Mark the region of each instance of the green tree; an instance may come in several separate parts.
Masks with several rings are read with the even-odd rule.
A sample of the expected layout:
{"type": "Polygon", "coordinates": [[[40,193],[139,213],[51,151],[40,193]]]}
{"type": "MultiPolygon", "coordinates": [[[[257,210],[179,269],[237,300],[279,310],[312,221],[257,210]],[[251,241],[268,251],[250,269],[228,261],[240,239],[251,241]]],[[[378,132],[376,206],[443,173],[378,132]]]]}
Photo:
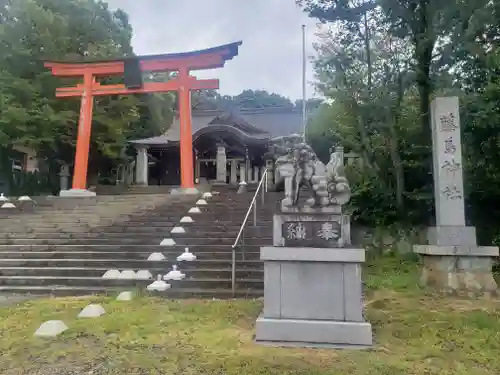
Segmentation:
{"type": "Polygon", "coordinates": [[[455,88],[461,95],[461,118],[463,126],[463,147],[466,189],[468,193],[468,213],[473,222],[478,228],[479,237],[486,243],[491,243],[492,238],[499,237],[498,224],[500,220],[500,211],[491,208],[496,207],[500,194],[498,188],[500,181],[500,140],[498,135],[500,128],[500,55],[498,51],[500,36],[500,2],[489,2],[481,8],[470,9],[464,5],[462,9],[466,22],[458,23],[454,29],[450,43],[443,47],[443,53],[446,57],[442,70],[453,72],[455,88]]]}
{"type": "Polygon", "coordinates": [[[192,103],[194,108],[202,110],[227,109],[229,108],[250,109],[274,108],[278,107],[283,108],[294,108],[295,106],[291,100],[279,94],[274,93],[270,93],[264,90],[245,90],[236,96],[220,95],[216,90],[205,90],[193,93],[192,103]]]}
{"type": "MultiPolygon", "coordinates": [[[[0,62],[0,78],[3,84],[0,90],[2,127],[1,140],[4,145],[19,143],[31,146],[48,159],[72,162],[73,158],[80,103],[76,100],[61,100],[54,97],[55,88],[61,85],[61,81],[52,77],[43,64],[43,60],[77,60],[129,56],[133,54],[131,43],[132,31],[127,14],[120,10],[110,11],[105,2],[93,0],[15,0],[2,10],[0,29],[0,54],[3,58],[0,62]]],[[[139,117],[136,98],[130,97],[100,97],[95,100],[90,161],[90,171],[97,173],[104,160],[109,161],[120,158],[129,129],[139,117]]],[[[75,80],[68,80],[71,85],[75,80]]]]}
{"type": "Polygon", "coordinates": [[[407,217],[420,224],[433,215],[431,193],[432,182],[429,175],[430,138],[429,102],[433,95],[459,95],[461,100],[466,186],[468,208],[474,223],[484,223],[491,233],[482,233],[479,238],[489,242],[497,232],[500,213],[491,210],[500,197],[497,188],[500,177],[498,126],[500,102],[500,59],[498,51],[500,36],[500,2],[482,0],[474,3],[464,1],[392,0],[357,1],[347,0],[303,0],[302,4],[310,14],[326,22],[335,23],[334,31],[320,40],[316,65],[318,86],[328,100],[310,127],[310,135],[319,142],[329,137],[331,142],[338,141],[362,155],[364,168],[356,187],[354,203],[371,201],[384,202],[382,212],[377,211],[384,220],[395,217],[392,203],[397,201],[397,207],[403,207],[407,217]],[[355,32],[365,30],[364,25],[368,25],[369,42],[362,38],[368,34],[355,32]]]}
{"type": "Polygon", "coordinates": [[[294,107],[294,104],[287,98],[275,93],[270,93],[264,90],[244,90],[243,92],[233,97],[232,99],[236,106],[240,108],[251,108],[251,109],[275,107],[292,108],[294,107]]]}
{"type": "MultiPolygon", "coordinates": [[[[411,51],[404,41],[389,34],[387,25],[379,13],[370,15],[370,61],[366,59],[366,46],[362,39],[352,43],[352,31],[354,21],[337,25],[336,29],[322,34],[317,49],[318,54],[315,65],[318,81],[318,88],[328,100],[316,113],[308,129],[308,139],[321,157],[328,153],[333,143],[341,143],[348,151],[352,151],[361,156],[361,168],[352,168],[352,180],[355,186],[352,204],[356,211],[362,213],[358,220],[378,224],[394,222],[395,220],[422,221],[429,216],[428,204],[422,205],[421,187],[426,185],[425,170],[415,154],[424,146],[415,142],[415,136],[419,134],[419,128],[415,122],[418,118],[416,88],[414,84],[414,74],[410,61],[411,51]],[[377,201],[377,209],[368,214],[362,207],[377,201]],[[407,207],[414,207],[413,216],[407,214],[407,207]]],[[[364,16],[357,21],[364,25],[364,16]]],[[[426,204],[428,196],[424,196],[426,204]]]]}

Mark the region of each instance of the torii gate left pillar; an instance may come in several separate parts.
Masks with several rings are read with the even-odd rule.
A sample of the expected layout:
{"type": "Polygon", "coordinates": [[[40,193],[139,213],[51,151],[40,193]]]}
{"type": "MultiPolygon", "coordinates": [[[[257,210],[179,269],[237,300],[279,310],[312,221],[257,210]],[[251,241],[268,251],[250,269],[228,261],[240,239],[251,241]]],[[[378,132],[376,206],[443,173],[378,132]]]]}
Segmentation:
{"type": "Polygon", "coordinates": [[[200,51],[176,54],[172,54],[126,58],[121,60],[84,62],[75,63],[47,61],[45,66],[51,69],[54,76],[69,77],[83,76],[83,83],[73,87],[57,88],[55,97],[80,97],[81,101],[72,189],[67,191],[61,191],[61,195],[70,196],[90,196],[96,194],[87,190],[87,174],[90,144],[94,96],[177,91],[179,96],[180,132],[180,152],[181,188],[186,189],[194,189],[194,173],[191,118],[191,90],[212,89],[219,89],[219,80],[200,80],[190,75],[190,71],[223,67],[226,61],[236,56],[241,42],[231,44],[200,51]],[[167,82],[142,82],[142,72],[157,72],[160,71],[178,71],[177,77],[167,82]],[[110,85],[101,85],[95,78],[101,76],[116,76],[125,75],[126,84],[110,85]]]}

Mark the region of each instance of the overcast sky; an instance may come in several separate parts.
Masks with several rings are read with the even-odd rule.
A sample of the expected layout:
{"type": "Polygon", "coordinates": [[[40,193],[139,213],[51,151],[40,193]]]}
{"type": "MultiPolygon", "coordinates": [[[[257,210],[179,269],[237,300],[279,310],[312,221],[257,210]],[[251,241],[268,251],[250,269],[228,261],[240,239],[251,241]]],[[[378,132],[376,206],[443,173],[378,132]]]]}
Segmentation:
{"type": "MultiPolygon", "coordinates": [[[[137,54],[154,54],[182,52],[208,48],[240,40],[244,42],[240,49],[239,57],[227,62],[224,68],[195,74],[203,78],[220,78],[220,93],[234,95],[245,89],[263,89],[295,99],[302,98],[302,47],[301,24],[307,24],[307,56],[313,56],[314,52],[312,45],[315,39],[316,23],[297,7],[294,0],[106,0],[112,8],[120,7],[128,13],[134,30],[133,48],[137,54]]],[[[308,97],[312,96],[313,92],[312,82],[313,78],[312,66],[308,60],[308,97]]]]}

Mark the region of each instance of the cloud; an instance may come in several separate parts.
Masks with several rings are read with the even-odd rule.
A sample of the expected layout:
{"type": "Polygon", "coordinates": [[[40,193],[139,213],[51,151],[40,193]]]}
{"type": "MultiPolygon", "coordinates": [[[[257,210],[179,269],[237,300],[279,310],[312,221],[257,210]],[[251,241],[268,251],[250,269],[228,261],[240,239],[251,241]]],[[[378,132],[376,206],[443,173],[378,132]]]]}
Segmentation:
{"type": "MultiPolygon", "coordinates": [[[[119,7],[128,13],[134,30],[133,46],[136,54],[156,54],[188,51],[208,48],[236,41],[243,40],[239,55],[228,63],[221,69],[201,72],[196,75],[205,78],[220,78],[221,94],[235,95],[245,89],[263,89],[296,99],[302,97],[302,43],[301,24],[307,24],[307,56],[315,54],[312,45],[316,28],[315,21],[310,19],[295,4],[293,0],[107,0],[111,8],[119,7]]],[[[313,80],[312,64],[308,62],[307,76],[309,81],[313,80]]],[[[308,96],[312,96],[312,85],[308,84],[308,96]]]]}

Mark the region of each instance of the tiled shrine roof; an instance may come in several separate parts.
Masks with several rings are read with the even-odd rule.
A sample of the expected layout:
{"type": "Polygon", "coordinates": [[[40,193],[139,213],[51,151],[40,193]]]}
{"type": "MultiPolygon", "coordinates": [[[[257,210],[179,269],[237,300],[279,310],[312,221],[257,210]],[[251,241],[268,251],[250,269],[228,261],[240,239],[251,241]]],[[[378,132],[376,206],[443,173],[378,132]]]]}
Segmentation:
{"type": "MultiPolygon", "coordinates": [[[[262,143],[267,141],[272,138],[301,132],[302,126],[302,116],[300,111],[294,109],[284,108],[264,108],[266,109],[244,110],[240,110],[233,112],[218,110],[193,111],[192,116],[192,128],[193,140],[204,134],[212,132],[223,132],[225,131],[233,133],[243,140],[250,143],[262,143]]],[[[178,118],[175,118],[170,128],[162,135],[149,138],[130,141],[130,143],[148,145],[160,145],[175,144],[180,141],[180,122],[178,118]]]]}

